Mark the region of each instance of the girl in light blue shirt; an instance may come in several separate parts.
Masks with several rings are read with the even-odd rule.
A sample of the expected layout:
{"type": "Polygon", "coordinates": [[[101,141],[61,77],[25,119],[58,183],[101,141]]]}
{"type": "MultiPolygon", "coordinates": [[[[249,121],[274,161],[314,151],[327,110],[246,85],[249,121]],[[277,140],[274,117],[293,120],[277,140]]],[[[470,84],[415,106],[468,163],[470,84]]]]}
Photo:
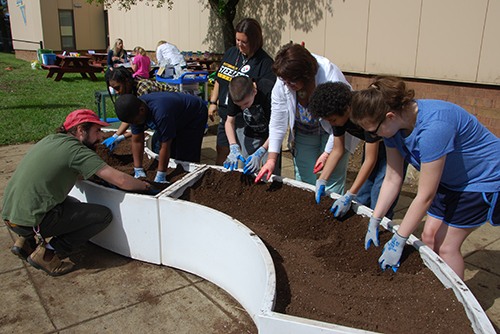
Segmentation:
{"type": "Polygon", "coordinates": [[[387,172],[369,226],[365,241],[365,248],[369,247],[371,242],[378,247],[378,224],[396,197],[403,181],[403,160],[405,159],[420,171],[418,191],[401,224],[394,236],[385,246],[379,261],[383,269],[387,267],[398,268],[402,251],[407,239],[427,213],[427,218],[422,236],[423,242],[430,246],[462,279],[464,274],[464,261],[459,249],[466,237],[477,227],[487,222],[496,225],[500,224],[500,204],[498,200],[500,185],[500,140],[488,130],[472,115],[459,106],[448,102],[436,100],[414,100],[414,91],[407,88],[405,83],[400,79],[391,77],[379,77],[366,89],[355,94],[352,105],[351,119],[372,134],[382,136],[387,148],[387,172]]]}

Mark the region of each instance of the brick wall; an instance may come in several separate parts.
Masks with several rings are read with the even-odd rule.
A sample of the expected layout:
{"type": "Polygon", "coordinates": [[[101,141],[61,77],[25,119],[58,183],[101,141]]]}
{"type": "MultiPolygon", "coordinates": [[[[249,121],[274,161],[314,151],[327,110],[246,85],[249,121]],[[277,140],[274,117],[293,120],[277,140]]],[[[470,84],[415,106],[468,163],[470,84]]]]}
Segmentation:
{"type": "Polygon", "coordinates": [[[15,50],[15,56],[18,60],[19,59],[31,62],[32,61],[37,60],[37,53],[36,51],[24,50],[15,50]]]}
{"type": "MultiPolygon", "coordinates": [[[[409,79],[405,79],[409,87],[415,90],[417,99],[438,99],[448,101],[459,105],[478,118],[479,121],[500,139],[500,86],[479,85],[425,80],[409,79]]],[[[354,90],[360,90],[366,88],[373,80],[372,76],[345,73],[346,78],[351,84],[354,90]]]]}

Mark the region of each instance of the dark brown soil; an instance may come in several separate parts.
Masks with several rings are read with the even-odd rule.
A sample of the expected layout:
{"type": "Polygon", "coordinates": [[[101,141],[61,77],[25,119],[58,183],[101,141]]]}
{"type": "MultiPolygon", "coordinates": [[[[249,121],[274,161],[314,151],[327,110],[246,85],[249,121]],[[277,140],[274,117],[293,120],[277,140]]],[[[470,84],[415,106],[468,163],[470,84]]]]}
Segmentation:
{"type": "MultiPolygon", "coordinates": [[[[98,145],[96,151],[99,156],[110,166],[123,172],[130,175],[134,175],[134,168],[131,144],[131,140],[129,139],[122,142],[110,153],[106,145],[98,145]]],[[[167,168],[167,180],[171,184],[156,183],[154,181],[158,164],[158,160],[151,159],[144,153],[143,163],[143,167],[147,177],[139,179],[152,183],[153,189],[160,191],[184,177],[188,172],[179,164],[176,169],[172,168],[167,168]]],[[[90,178],[91,181],[105,186],[109,186],[108,183],[94,176],[95,177],[90,178]]],[[[114,132],[105,132],[103,135],[103,140],[112,136],[114,132]]]]}
{"type": "Polygon", "coordinates": [[[278,183],[254,183],[254,178],[238,172],[222,172],[215,170],[208,170],[200,181],[187,190],[181,198],[213,208],[230,215],[246,225],[264,241],[274,261],[277,277],[277,297],[275,311],[306,318],[367,330],[388,333],[473,333],[463,307],[451,289],[447,290],[427,267],[423,264],[418,252],[408,245],[405,249],[400,266],[396,274],[391,270],[381,271],[377,261],[385,243],[393,235],[385,230],[380,232],[380,247],[364,250],[364,240],[368,219],[350,212],[347,217],[340,220],[335,219],[329,210],[334,201],[325,197],[320,204],[316,204],[312,192],[278,183]]]}

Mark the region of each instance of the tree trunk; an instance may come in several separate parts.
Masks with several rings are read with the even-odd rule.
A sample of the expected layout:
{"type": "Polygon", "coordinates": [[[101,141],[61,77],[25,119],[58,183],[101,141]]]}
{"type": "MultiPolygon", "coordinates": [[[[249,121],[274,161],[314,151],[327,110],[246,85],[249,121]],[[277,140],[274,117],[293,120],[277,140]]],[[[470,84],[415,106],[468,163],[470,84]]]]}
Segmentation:
{"type": "Polygon", "coordinates": [[[224,49],[226,50],[235,45],[235,30],[233,25],[233,21],[235,17],[236,11],[236,7],[240,0],[231,0],[227,1],[221,0],[208,0],[211,8],[219,19],[221,23],[223,36],[224,45],[224,49]]]}

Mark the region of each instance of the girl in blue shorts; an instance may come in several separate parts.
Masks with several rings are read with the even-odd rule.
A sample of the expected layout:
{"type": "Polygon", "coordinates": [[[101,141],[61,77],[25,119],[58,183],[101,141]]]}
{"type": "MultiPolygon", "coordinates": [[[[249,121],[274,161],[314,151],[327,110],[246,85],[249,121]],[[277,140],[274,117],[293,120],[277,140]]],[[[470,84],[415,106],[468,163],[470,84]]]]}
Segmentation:
{"type": "Polygon", "coordinates": [[[401,79],[390,77],[378,77],[368,88],[355,94],[352,102],[351,119],[373,135],[383,136],[387,150],[387,169],[376,206],[371,217],[365,240],[365,249],[369,247],[371,242],[378,247],[378,226],[380,221],[398,195],[403,181],[403,163],[405,159],[420,171],[418,191],[398,230],[385,246],[379,261],[383,269],[390,266],[394,269],[399,266],[399,262],[406,240],[427,214],[422,240],[430,247],[463,279],[464,273],[464,261],[459,249],[466,237],[477,227],[487,222],[496,225],[500,224],[500,204],[498,199],[500,187],[500,140],[483,126],[476,118],[459,106],[448,102],[437,100],[414,100],[414,90],[408,89],[401,79]]]}

